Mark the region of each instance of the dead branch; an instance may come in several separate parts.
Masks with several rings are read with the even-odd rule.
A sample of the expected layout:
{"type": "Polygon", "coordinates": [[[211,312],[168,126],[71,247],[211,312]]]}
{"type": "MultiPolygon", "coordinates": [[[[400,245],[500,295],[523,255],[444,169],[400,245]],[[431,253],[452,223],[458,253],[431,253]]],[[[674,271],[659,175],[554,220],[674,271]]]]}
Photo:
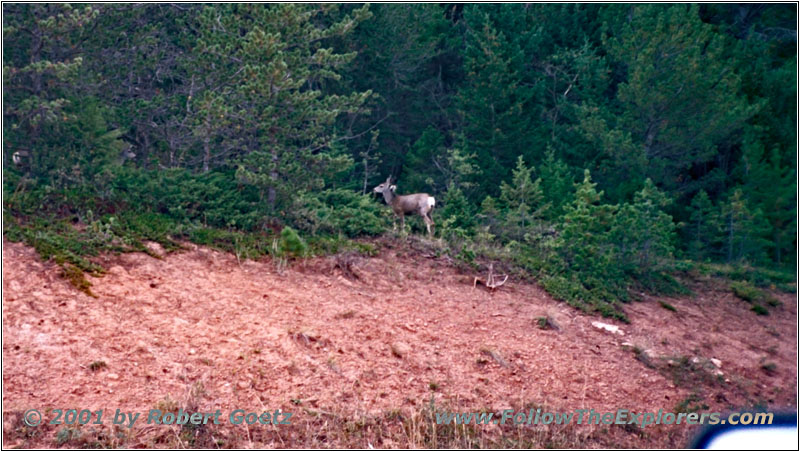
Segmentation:
{"type": "Polygon", "coordinates": [[[473,288],[474,288],[479,284],[483,285],[492,291],[506,283],[508,279],[508,274],[500,275],[495,275],[493,271],[493,263],[490,263],[487,277],[485,281],[480,279],[479,277],[474,277],[473,288]]]}

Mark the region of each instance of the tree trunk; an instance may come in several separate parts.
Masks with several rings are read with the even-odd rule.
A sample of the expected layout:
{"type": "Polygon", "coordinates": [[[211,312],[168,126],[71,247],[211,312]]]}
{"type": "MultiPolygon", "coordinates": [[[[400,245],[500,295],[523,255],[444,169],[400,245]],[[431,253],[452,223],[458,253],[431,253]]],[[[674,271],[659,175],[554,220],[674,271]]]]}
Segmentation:
{"type": "Polygon", "coordinates": [[[272,156],[272,160],[274,167],[270,172],[270,177],[273,183],[269,186],[268,191],[268,198],[267,200],[270,211],[274,212],[275,208],[276,198],[277,193],[276,190],[276,186],[278,178],[277,165],[278,160],[278,156],[277,152],[273,146],[272,156]]]}

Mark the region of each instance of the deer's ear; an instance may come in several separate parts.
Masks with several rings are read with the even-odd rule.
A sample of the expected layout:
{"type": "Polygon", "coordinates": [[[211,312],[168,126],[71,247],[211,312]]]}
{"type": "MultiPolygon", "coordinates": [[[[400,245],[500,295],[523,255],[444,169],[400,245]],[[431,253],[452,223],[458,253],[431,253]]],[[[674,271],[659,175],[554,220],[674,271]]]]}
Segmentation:
{"type": "Polygon", "coordinates": [[[396,191],[396,187],[397,189],[396,185],[392,185],[388,188],[393,192],[396,191]]]}
{"type": "Polygon", "coordinates": [[[387,177],[386,183],[389,184],[391,184],[391,176],[387,177]]]}

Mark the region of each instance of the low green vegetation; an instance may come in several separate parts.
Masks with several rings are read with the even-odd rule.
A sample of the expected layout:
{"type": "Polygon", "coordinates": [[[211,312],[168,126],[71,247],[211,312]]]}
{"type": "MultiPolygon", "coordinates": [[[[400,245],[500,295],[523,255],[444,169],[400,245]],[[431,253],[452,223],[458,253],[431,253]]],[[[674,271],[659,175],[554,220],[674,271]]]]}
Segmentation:
{"type": "Polygon", "coordinates": [[[660,306],[663,307],[663,308],[673,312],[677,312],[677,309],[671,304],[664,301],[659,301],[660,306]]]}
{"type": "Polygon", "coordinates": [[[749,302],[753,304],[751,308],[752,311],[759,315],[768,315],[770,311],[760,303],[765,303],[773,307],[780,306],[780,301],[765,291],[757,288],[745,281],[735,281],[731,283],[731,288],[734,294],[741,299],[749,302]]]}

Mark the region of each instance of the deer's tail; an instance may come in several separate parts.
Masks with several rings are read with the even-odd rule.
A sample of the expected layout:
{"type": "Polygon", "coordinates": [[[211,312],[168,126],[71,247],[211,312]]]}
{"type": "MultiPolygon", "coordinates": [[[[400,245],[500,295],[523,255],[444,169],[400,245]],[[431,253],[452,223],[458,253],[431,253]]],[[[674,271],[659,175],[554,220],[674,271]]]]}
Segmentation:
{"type": "Polygon", "coordinates": [[[435,205],[435,198],[431,196],[429,196],[427,200],[428,206],[428,207],[433,208],[435,205]]]}

